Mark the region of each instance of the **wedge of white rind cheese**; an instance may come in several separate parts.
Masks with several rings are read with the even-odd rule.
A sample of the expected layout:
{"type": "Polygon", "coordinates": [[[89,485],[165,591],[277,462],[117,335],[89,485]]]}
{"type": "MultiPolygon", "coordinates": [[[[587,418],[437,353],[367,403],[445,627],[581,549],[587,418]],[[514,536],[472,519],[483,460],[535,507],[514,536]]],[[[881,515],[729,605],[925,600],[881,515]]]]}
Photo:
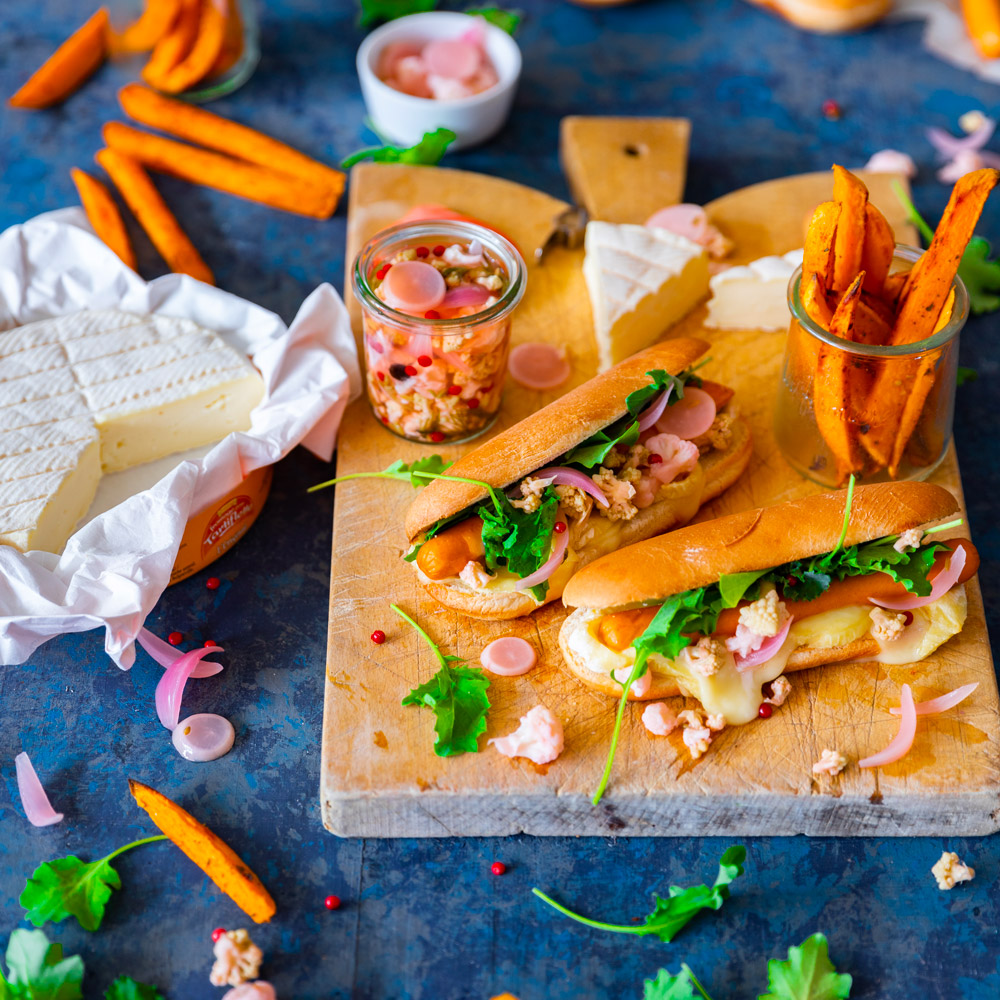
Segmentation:
{"type": "Polygon", "coordinates": [[[186,320],[108,310],[83,312],[38,322],[0,334],[0,542],[24,550],[59,551],[93,501],[102,472],[113,472],[217,441],[232,431],[248,429],[252,410],[263,396],[263,382],[248,360],[212,332],[186,320]]]}
{"type": "Polygon", "coordinates": [[[798,249],[781,256],[766,256],[743,266],[732,267],[713,276],[710,280],[711,297],[708,302],[705,326],[713,329],[784,330],[789,326],[790,314],[787,302],[787,287],[792,274],[802,263],[803,251],[798,249]]]}
{"type": "Polygon", "coordinates": [[[688,314],[709,291],[708,255],[703,247],[670,231],[642,226],[595,221],[587,224],[583,271],[592,305],[601,371],[659,340],[668,329],[688,314]]]}

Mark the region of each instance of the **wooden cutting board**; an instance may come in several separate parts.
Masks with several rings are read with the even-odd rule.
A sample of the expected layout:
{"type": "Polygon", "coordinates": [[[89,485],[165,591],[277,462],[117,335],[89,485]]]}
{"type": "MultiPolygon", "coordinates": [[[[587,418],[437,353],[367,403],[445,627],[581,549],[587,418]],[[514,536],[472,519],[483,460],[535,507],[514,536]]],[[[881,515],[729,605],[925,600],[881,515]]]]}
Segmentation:
{"type": "MultiPolygon", "coordinates": [[[[559,604],[510,623],[474,622],[443,608],[427,597],[400,556],[406,544],[401,521],[413,494],[406,484],[355,480],[336,489],[321,797],[325,827],[340,836],[609,835],[907,835],[982,835],[998,829],[1000,709],[978,584],[969,584],[969,617],[962,635],[919,665],[900,667],[865,663],[824,667],[793,675],[794,695],[771,719],[725,730],[702,759],[692,763],[677,734],[653,739],[640,724],[640,709],[628,708],[610,789],[596,809],[589,801],[604,764],[616,703],[582,689],[562,668],[556,635],[566,612],[559,604]],[[536,644],[540,664],[524,678],[491,678],[488,729],[479,753],[441,759],[433,754],[433,716],[427,709],[400,707],[403,696],[437,669],[428,648],[388,610],[393,601],[415,616],[444,650],[477,662],[482,646],[499,635],[519,635],[536,644]],[[837,748],[855,760],[888,744],[898,725],[888,711],[906,681],[919,701],[972,680],[981,682],[973,697],[944,716],[921,720],[913,750],[905,760],[878,771],[850,768],[837,779],[815,779],[810,769],[825,747],[837,748]],[[565,724],[566,751],[548,767],[500,757],[485,740],[514,731],[521,715],[541,702],[565,724]],[[376,647],[368,637],[375,627],[386,631],[387,643],[376,647]]],[[[367,237],[418,201],[438,201],[502,227],[528,253],[543,242],[563,203],[509,182],[447,169],[368,165],[352,171],[348,261],[367,237]]],[[[817,492],[782,460],[774,446],[770,416],[783,351],[784,333],[702,331],[703,307],[670,333],[697,333],[714,342],[706,375],[732,385],[752,426],[756,450],[747,475],[699,516],[707,517],[817,492]]],[[[590,308],[580,270],[583,252],[556,249],[530,268],[527,295],[515,319],[513,340],[546,340],[567,346],[575,371],[563,392],[594,374],[590,308]]],[[[736,243],[735,262],[801,247],[805,215],[831,193],[829,173],[776,180],[733,193],[708,206],[712,218],[736,243]]],[[[377,424],[363,399],[347,409],[340,436],[337,474],[385,468],[392,460],[428,454],[429,448],[400,441],[377,424]]],[[[553,397],[509,384],[498,429],[513,422],[553,397]]],[[[873,201],[905,232],[886,177],[868,176],[873,201]]],[[[962,497],[957,465],[952,451],[935,479],[962,497]]],[[[566,158],[588,163],[587,151],[563,149],[566,158]]],[[[597,192],[587,207],[599,218],[603,205],[597,192]]],[[[467,446],[440,450],[454,459],[467,446]]]]}

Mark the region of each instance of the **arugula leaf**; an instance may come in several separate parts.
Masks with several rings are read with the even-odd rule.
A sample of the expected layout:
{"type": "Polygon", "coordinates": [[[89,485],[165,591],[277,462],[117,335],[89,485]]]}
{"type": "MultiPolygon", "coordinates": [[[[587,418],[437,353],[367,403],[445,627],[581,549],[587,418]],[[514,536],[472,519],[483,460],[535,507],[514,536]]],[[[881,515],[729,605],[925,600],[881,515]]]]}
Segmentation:
{"type": "MultiPolygon", "coordinates": [[[[500,494],[500,509],[490,509],[485,503],[478,512],[483,521],[482,537],[487,567],[494,572],[504,564],[508,570],[523,578],[535,572],[549,559],[558,506],[558,497],[550,486],[542,493],[539,506],[535,512],[528,512],[513,506],[505,495],[500,494]]],[[[542,600],[549,586],[546,581],[531,589],[537,600],[542,600]]]]}
{"type": "Polygon", "coordinates": [[[138,982],[126,976],[120,976],[113,982],[111,986],[104,994],[104,1000],[164,1000],[163,996],[155,986],[138,982]]]}
{"type": "MultiPolygon", "coordinates": [[[[434,454],[426,457],[417,459],[411,463],[405,463],[400,460],[392,463],[384,470],[386,474],[407,473],[411,486],[418,489],[426,485],[426,480],[422,481],[415,473],[432,473],[436,475],[443,474],[453,463],[444,461],[440,455],[434,454]]],[[[398,478],[394,474],[391,478],[398,478]]]]}
{"type": "Polygon", "coordinates": [[[757,1000],[845,1000],[849,997],[853,978],[848,974],[838,974],[829,959],[827,940],[823,934],[815,933],[805,940],[802,945],[789,947],[787,961],[772,959],[768,962],[769,992],[760,996],[757,1000]]]}
{"type": "Polygon", "coordinates": [[[956,387],[960,387],[969,382],[973,382],[978,380],[978,371],[970,367],[958,366],[956,373],[956,387]]]}
{"type": "Polygon", "coordinates": [[[680,973],[676,975],[671,975],[668,970],[660,969],[655,979],[644,981],[644,991],[643,1000],[698,1000],[694,990],[698,989],[698,994],[705,1000],[712,1000],[708,995],[687,964],[682,963],[680,973]]]}
{"type": "Polygon", "coordinates": [[[747,596],[753,584],[766,574],[768,570],[761,570],[720,576],[718,587],[725,608],[734,607],[747,596]]]}
{"type": "Polygon", "coordinates": [[[440,479],[477,485],[488,491],[493,502],[499,511],[500,505],[500,494],[489,484],[484,481],[448,475],[443,472],[454,463],[444,463],[440,455],[434,454],[407,464],[400,461],[393,462],[383,471],[347,474],[309,487],[307,492],[312,493],[338,483],[350,480],[370,478],[379,478],[410,482],[416,488],[420,479],[440,479]]]}
{"type": "Polygon", "coordinates": [[[958,273],[968,289],[971,310],[975,315],[991,313],[1000,309],[1000,280],[1000,260],[988,260],[991,249],[989,242],[981,236],[972,236],[963,254],[958,273]]]}
{"type": "Polygon", "coordinates": [[[10,936],[6,953],[8,979],[0,975],[0,997],[11,1000],[82,1000],[81,985],[85,966],[79,955],[64,959],[62,944],[49,942],[44,932],[40,930],[15,929],[10,936]]]}
{"type": "Polygon", "coordinates": [[[359,0],[359,22],[362,27],[369,27],[381,21],[388,21],[412,14],[430,11],[436,9],[438,0],[359,0]]]}
{"type": "Polygon", "coordinates": [[[434,165],[440,161],[449,146],[456,138],[456,133],[446,128],[438,128],[432,132],[425,133],[418,143],[410,147],[401,147],[390,145],[366,148],[355,152],[344,159],[341,164],[342,168],[346,169],[363,160],[370,159],[377,163],[394,163],[434,165]]]}
{"type": "Polygon", "coordinates": [[[479,16],[510,34],[514,35],[525,16],[523,10],[507,10],[497,7],[484,7],[482,8],[468,8],[465,13],[475,16],[479,16]]]}
{"type": "Polygon", "coordinates": [[[162,834],[133,842],[94,862],[86,863],[73,855],[40,864],[27,881],[19,900],[25,911],[25,918],[38,928],[50,921],[58,923],[70,916],[75,917],[82,927],[90,932],[98,929],[113,891],[121,888],[121,878],[109,862],[117,856],[138,846],[167,839],[162,834]]]}
{"type": "Polygon", "coordinates": [[[727,848],[720,860],[717,878],[711,887],[703,885],[686,888],[671,886],[667,899],[656,894],[654,909],[646,918],[642,925],[616,925],[592,920],[572,912],[536,888],[531,889],[534,894],[562,914],[588,926],[611,932],[641,936],[654,935],[667,944],[700,912],[706,909],[719,910],[729,895],[729,886],[742,872],[746,854],[745,848],[738,845],[727,848]]]}
{"type": "Polygon", "coordinates": [[[491,705],[485,693],[491,684],[481,669],[467,666],[460,657],[442,654],[439,648],[416,622],[393,603],[391,608],[423,637],[440,663],[440,670],[428,681],[411,690],[402,701],[402,706],[421,705],[431,708],[435,715],[435,755],[446,756],[478,751],[477,739],[486,729],[486,715],[491,705]]]}

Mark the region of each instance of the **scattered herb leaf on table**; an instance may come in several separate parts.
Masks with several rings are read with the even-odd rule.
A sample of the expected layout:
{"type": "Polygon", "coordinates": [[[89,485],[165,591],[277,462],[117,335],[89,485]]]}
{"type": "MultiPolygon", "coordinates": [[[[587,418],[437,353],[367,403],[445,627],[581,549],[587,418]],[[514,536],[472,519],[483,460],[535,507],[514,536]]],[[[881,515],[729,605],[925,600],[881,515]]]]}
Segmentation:
{"type": "Polygon", "coordinates": [[[706,1000],[711,1000],[689,967],[682,963],[681,972],[676,975],[671,975],[668,970],[661,969],[653,980],[644,980],[644,989],[643,1000],[698,1000],[699,995],[706,1000]]]}
{"type": "Polygon", "coordinates": [[[849,974],[838,974],[829,958],[827,940],[823,934],[814,933],[799,946],[789,947],[787,960],[771,959],[768,964],[769,992],[760,996],[759,1000],[846,1000],[850,994],[852,978],[849,974]]]}
{"type": "Polygon", "coordinates": [[[430,11],[436,8],[438,0],[359,0],[359,21],[362,27],[370,27],[381,21],[389,21],[412,14],[430,11]]]}
{"type": "Polygon", "coordinates": [[[500,28],[511,35],[515,34],[524,17],[524,12],[520,10],[508,10],[497,7],[485,7],[481,8],[469,8],[464,12],[470,15],[482,17],[490,23],[500,28]]]}
{"type": "Polygon", "coordinates": [[[390,145],[362,149],[348,156],[342,161],[341,166],[346,169],[363,160],[370,159],[377,163],[400,163],[414,165],[436,165],[444,155],[448,147],[456,138],[456,134],[448,128],[439,128],[434,131],[426,133],[418,143],[410,147],[401,147],[390,145]]]}
{"type": "Polygon", "coordinates": [[[155,986],[138,982],[126,976],[120,976],[113,982],[111,986],[104,994],[104,1000],[164,1000],[163,996],[155,986]]]}
{"type": "Polygon", "coordinates": [[[6,952],[7,978],[0,971],[0,1000],[82,1000],[81,986],[85,966],[79,955],[64,959],[62,944],[50,942],[42,930],[15,929],[10,936],[6,952]]]}

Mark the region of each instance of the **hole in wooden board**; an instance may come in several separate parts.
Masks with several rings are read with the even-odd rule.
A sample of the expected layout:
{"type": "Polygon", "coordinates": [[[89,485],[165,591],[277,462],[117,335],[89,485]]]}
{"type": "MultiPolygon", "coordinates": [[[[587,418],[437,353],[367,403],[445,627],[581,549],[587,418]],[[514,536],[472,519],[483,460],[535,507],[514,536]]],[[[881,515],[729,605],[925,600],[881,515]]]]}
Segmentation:
{"type": "Polygon", "coordinates": [[[647,145],[641,143],[635,144],[630,143],[625,145],[623,148],[624,153],[630,157],[638,157],[648,154],[649,150],[647,145]]]}

